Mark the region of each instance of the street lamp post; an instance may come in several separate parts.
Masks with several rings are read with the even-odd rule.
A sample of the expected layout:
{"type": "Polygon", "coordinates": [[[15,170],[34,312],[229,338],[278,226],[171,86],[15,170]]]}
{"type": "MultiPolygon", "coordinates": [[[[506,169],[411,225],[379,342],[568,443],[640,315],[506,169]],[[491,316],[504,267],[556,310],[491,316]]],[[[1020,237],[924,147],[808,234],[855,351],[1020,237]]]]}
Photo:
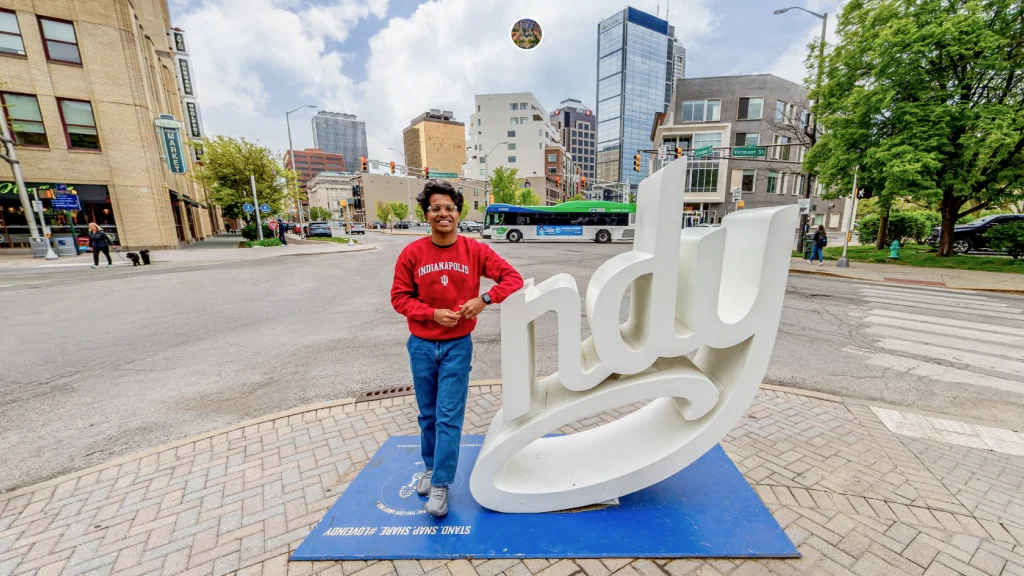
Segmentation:
{"type": "Polygon", "coordinates": [[[411,177],[411,173],[405,153],[393,148],[388,148],[388,150],[395,152],[399,154],[403,157],[403,162],[405,166],[406,176],[405,180],[407,185],[407,202],[410,211],[413,211],[411,193],[409,178],[411,177]]]}
{"type": "MultiPolygon", "coordinates": [[[[313,105],[304,105],[286,112],[286,121],[288,136],[290,157],[293,171],[295,171],[296,165],[294,157],[294,153],[290,128],[290,114],[304,108],[317,108],[313,105]]],[[[300,235],[301,237],[302,223],[301,201],[298,196],[297,183],[294,191],[296,195],[296,204],[300,235]]]]}
{"type": "MultiPolygon", "coordinates": [[[[815,84],[816,82],[815,91],[820,93],[824,63],[824,52],[828,13],[820,14],[801,7],[790,7],[773,11],[773,15],[779,15],[794,9],[803,11],[816,17],[822,20],[822,27],[818,50],[818,61],[815,84]]],[[[801,238],[809,217],[809,209],[807,214],[802,214],[800,224],[797,234],[796,246],[798,250],[801,249],[801,238]]],[[[816,127],[817,113],[812,109],[817,107],[817,98],[812,106],[811,134],[816,136],[816,127]]],[[[808,172],[805,182],[804,198],[810,199],[811,195],[811,180],[810,175],[808,172]]]]}

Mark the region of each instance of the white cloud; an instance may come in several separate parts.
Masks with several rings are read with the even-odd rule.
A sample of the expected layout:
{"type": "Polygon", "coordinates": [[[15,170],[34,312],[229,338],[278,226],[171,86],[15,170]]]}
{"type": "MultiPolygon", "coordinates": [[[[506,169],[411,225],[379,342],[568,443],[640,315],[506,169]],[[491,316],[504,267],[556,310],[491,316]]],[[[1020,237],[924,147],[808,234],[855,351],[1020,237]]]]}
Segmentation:
{"type": "MultiPolygon", "coordinates": [[[[368,55],[356,62],[329,47],[331,42],[343,42],[357,24],[386,14],[388,0],[340,0],[311,7],[287,6],[288,0],[205,0],[203,5],[182,17],[179,25],[190,34],[208,131],[258,139],[281,151],[288,145],[282,120],[284,108],[310,103],[331,111],[354,113],[366,122],[371,157],[382,160],[393,159],[388,147],[401,148],[402,130],[412,118],[431,108],[453,110],[458,120],[469,121],[474,94],[531,91],[550,109],[569,96],[595,108],[597,22],[624,7],[622,0],[593,0],[585,4],[545,0],[433,0],[420,5],[409,18],[393,18],[370,40],[368,55]],[[531,51],[517,50],[509,40],[510,25],[525,15],[539,21],[545,34],[541,46],[531,51]],[[362,65],[368,67],[365,80],[355,84],[344,66],[362,65]]],[[[716,25],[708,0],[674,1],[671,20],[682,43],[688,47],[716,25]]],[[[309,143],[308,136],[296,136],[296,148],[309,143]]],[[[654,12],[654,2],[644,2],[639,8],[654,12]]]]}
{"type": "MultiPolygon", "coordinates": [[[[768,72],[794,82],[803,83],[808,72],[805,62],[808,55],[808,43],[821,36],[821,20],[798,10],[792,10],[788,13],[776,17],[781,18],[800,19],[798,24],[792,24],[791,29],[795,31],[804,31],[793,35],[798,38],[787,47],[769,68],[768,72]]],[[[831,44],[837,41],[836,25],[838,20],[838,13],[847,0],[811,0],[806,3],[806,9],[822,14],[828,11],[828,17],[826,33],[826,43],[831,44]]]]}

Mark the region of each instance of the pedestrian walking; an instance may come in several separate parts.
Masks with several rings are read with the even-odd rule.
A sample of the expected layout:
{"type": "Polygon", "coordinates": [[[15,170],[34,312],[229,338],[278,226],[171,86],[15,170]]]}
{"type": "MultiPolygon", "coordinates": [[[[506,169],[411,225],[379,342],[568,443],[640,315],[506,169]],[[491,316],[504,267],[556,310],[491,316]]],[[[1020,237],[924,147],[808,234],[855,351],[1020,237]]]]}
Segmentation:
{"type": "Polygon", "coordinates": [[[823,250],[827,243],[827,234],[824,229],[823,225],[819,225],[812,239],[813,243],[811,255],[809,263],[812,263],[816,256],[819,260],[819,266],[823,265],[823,250]]]}
{"type": "Polygon", "coordinates": [[[457,225],[464,202],[463,195],[447,181],[429,180],[416,198],[431,228],[431,236],[411,242],[401,253],[396,264],[391,296],[394,309],[407,318],[410,335],[407,342],[416,398],[420,414],[418,418],[421,434],[421,452],[425,470],[417,485],[418,494],[429,497],[423,508],[433,516],[444,516],[448,510],[448,488],[455,480],[466,404],[473,349],[471,334],[477,323],[477,317],[489,304],[497,304],[524,285],[521,275],[487,245],[459,235],[457,225]],[[481,276],[498,282],[487,292],[480,296],[481,276]]]}
{"type": "Polygon", "coordinates": [[[109,237],[101,229],[95,222],[89,224],[89,242],[92,249],[94,264],[92,268],[99,268],[99,255],[101,251],[106,257],[108,267],[112,267],[112,262],[109,251],[110,241],[109,237]]]}
{"type": "Polygon", "coordinates": [[[285,233],[285,226],[282,220],[278,219],[278,229],[277,231],[279,239],[282,245],[287,245],[287,241],[285,233]]]}

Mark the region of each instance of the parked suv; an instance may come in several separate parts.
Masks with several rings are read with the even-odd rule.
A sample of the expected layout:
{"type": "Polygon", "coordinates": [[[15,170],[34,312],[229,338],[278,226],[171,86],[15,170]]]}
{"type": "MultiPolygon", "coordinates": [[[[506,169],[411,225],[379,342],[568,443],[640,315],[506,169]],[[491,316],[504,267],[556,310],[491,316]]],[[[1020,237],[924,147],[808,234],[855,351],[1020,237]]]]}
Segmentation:
{"type": "Polygon", "coordinates": [[[329,224],[326,222],[310,222],[307,236],[312,237],[327,237],[329,238],[333,236],[331,232],[329,224]]]}
{"type": "Polygon", "coordinates": [[[460,221],[458,227],[460,231],[469,232],[483,232],[483,225],[482,223],[470,220],[464,220],[460,221]]]}
{"type": "Polygon", "coordinates": [[[402,220],[404,221],[399,221],[394,224],[394,229],[410,229],[409,222],[407,221],[402,220]]]}
{"type": "MultiPolygon", "coordinates": [[[[984,234],[993,227],[1011,223],[1024,221],[1024,214],[1002,214],[986,216],[963,225],[954,226],[953,251],[958,254],[963,254],[973,251],[987,249],[987,239],[984,234]]],[[[926,241],[930,246],[938,248],[940,242],[940,228],[933,228],[932,232],[926,241]]]]}

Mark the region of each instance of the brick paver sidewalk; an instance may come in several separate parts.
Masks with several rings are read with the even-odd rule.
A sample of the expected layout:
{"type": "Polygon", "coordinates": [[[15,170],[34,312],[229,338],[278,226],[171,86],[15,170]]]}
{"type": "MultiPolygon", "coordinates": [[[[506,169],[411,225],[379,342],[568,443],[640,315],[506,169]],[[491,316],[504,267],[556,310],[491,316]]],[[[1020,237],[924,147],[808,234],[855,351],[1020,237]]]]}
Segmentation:
{"type": "MultiPolygon", "coordinates": [[[[802,559],[757,561],[531,560],[288,563],[286,559],[389,435],[418,433],[412,396],[316,409],[249,425],[0,496],[0,574],[308,574],[429,576],[585,576],[643,576],[796,574],[921,575],[1024,575],[1024,456],[892,434],[870,407],[763,389],[751,409],[722,444],[803,554],[802,559]]],[[[499,386],[479,386],[472,390],[466,423],[467,433],[482,433],[500,404],[499,386]]],[[[625,407],[562,429],[569,433],[596,426],[636,407],[625,407]]]]}

